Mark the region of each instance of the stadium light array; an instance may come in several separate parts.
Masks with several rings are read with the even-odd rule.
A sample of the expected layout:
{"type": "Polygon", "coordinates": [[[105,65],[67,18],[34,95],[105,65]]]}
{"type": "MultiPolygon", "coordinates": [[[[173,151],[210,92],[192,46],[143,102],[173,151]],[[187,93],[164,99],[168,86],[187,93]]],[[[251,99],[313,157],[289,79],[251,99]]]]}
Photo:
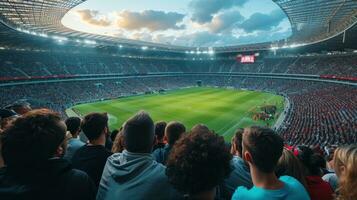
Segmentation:
{"type": "Polygon", "coordinates": [[[96,44],[96,41],[90,40],[84,40],[83,42],[86,44],[96,44]]]}
{"type": "Polygon", "coordinates": [[[149,48],[146,46],[142,46],[141,49],[143,50],[147,50],[149,48]]]}

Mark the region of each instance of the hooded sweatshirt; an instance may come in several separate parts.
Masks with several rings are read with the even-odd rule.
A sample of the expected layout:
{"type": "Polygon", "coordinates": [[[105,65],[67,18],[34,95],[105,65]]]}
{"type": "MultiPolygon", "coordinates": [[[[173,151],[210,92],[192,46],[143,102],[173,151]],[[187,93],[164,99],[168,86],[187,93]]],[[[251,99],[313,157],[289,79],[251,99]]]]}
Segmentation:
{"type": "Polygon", "coordinates": [[[165,171],[166,167],[161,164],[156,162],[151,154],[147,153],[132,153],[125,150],[121,153],[116,153],[109,157],[106,163],[100,183],[97,195],[97,200],[126,199],[134,200],[139,199],[146,199],[148,200],[153,199],[157,200],[164,199],[177,199],[179,196],[169,183],[165,171]]]}

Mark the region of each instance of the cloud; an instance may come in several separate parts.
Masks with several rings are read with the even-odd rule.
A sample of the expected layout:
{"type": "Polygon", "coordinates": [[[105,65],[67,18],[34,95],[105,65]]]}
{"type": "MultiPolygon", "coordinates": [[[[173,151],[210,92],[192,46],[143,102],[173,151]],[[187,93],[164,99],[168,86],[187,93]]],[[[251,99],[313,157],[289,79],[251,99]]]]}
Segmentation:
{"type": "Polygon", "coordinates": [[[80,16],[80,17],[82,21],[88,24],[96,26],[106,27],[111,25],[111,21],[106,18],[98,18],[99,16],[99,12],[94,10],[85,9],[83,10],[79,10],[75,12],[80,16]]]}
{"type": "Polygon", "coordinates": [[[118,13],[118,18],[117,23],[118,27],[128,30],[140,30],[145,28],[152,32],[160,30],[162,31],[164,30],[173,29],[177,30],[179,29],[183,29],[186,27],[183,25],[177,25],[184,20],[185,15],[179,13],[173,12],[165,12],[161,11],[147,10],[140,12],[134,12],[126,10],[118,13]]]}
{"type": "Polygon", "coordinates": [[[284,13],[280,10],[275,10],[268,14],[260,13],[256,13],[252,14],[249,18],[239,25],[239,28],[241,28],[246,32],[250,33],[256,31],[267,31],[279,25],[281,21],[283,21],[286,17],[284,13]]]}
{"type": "Polygon", "coordinates": [[[235,25],[243,20],[244,20],[244,18],[240,13],[239,11],[231,10],[233,11],[224,12],[213,17],[211,23],[207,25],[207,26],[211,32],[216,33],[223,32],[230,29],[234,28],[234,24],[235,25]]]}
{"type": "Polygon", "coordinates": [[[200,24],[202,24],[207,23],[211,21],[213,17],[213,15],[224,9],[229,9],[236,6],[240,6],[244,5],[247,1],[248,0],[192,0],[189,4],[189,6],[192,10],[193,11],[192,15],[191,20],[200,24]]]}

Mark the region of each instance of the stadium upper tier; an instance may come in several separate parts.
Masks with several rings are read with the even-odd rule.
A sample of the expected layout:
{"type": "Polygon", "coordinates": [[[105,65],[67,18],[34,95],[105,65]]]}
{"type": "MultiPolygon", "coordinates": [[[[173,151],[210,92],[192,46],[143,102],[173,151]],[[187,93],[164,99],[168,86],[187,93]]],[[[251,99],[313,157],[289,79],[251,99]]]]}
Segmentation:
{"type": "Polygon", "coordinates": [[[121,55],[116,55],[94,52],[60,52],[12,51],[3,51],[0,55],[0,65],[2,68],[0,75],[0,81],[28,79],[39,77],[68,76],[80,76],[127,75],[169,73],[246,73],[269,74],[279,74],[288,75],[294,74],[317,75],[330,75],[357,78],[357,57],[355,53],[338,55],[300,56],[272,57],[268,56],[262,59],[257,60],[255,64],[244,64],[237,62],[235,58],[227,58],[199,60],[185,59],[180,58],[174,59],[168,59],[153,57],[136,57],[121,55]]]}
{"type": "MultiPolygon", "coordinates": [[[[7,26],[13,29],[25,33],[45,37],[50,37],[60,40],[66,40],[81,41],[98,45],[121,45],[129,47],[142,48],[143,46],[156,50],[186,52],[197,51],[197,47],[186,47],[146,42],[92,34],[72,30],[62,25],[61,20],[67,11],[86,0],[34,0],[30,1],[24,0],[8,0],[6,1],[0,1],[0,21],[7,26]]],[[[288,17],[292,26],[292,36],[286,40],[256,44],[236,46],[214,47],[214,52],[254,51],[259,50],[263,50],[271,48],[292,47],[320,42],[338,35],[350,28],[357,22],[357,1],[353,0],[305,1],[307,0],[273,0],[277,5],[281,7],[288,17]]],[[[199,51],[204,51],[208,52],[209,48],[199,48],[199,51]]],[[[17,37],[22,36],[15,36],[12,42],[16,42],[17,37]]],[[[4,33],[3,27],[1,28],[2,35],[4,33]]],[[[2,40],[2,43],[8,44],[2,40]]]]}

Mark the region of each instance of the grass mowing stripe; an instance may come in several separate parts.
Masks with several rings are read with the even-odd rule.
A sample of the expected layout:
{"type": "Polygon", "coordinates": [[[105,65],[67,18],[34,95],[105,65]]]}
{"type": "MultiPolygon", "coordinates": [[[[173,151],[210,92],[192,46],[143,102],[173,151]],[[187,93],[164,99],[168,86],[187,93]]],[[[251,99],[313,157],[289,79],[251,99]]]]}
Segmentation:
{"type": "MultiPolygon", "coordinates": [[[[166,94],[153,94],[127,97],[123,98],[74,106],[74,107],[80,114],[84,115],[90,112],[108,112],[110,115],[110,129],[119,128],[125,120],[135,113],[140,110],[145,110],[149,112],[155,121],[160,120],[170,121],[175,120],[183,122],[189,130],[194,125],[198,123],[203,123],[207,125],[212,129],[223,135],[227,141],[228,141],[238,127],[242,127],[249,126],[254,124],[259,125],[265,125],[264,121],[254,121],[250,115],[250,110],[266,103],[271,103],[278,106],[278,110],[281,111],[283,106],[281,103],[276,103],[282,101],[283,97],[268,93],[263,92],[240,90],[216,88],[198,87],[166,91],[166,94]]],[[[269,124],[273,125],[276,120],[272,120],[269,124]]]]}

